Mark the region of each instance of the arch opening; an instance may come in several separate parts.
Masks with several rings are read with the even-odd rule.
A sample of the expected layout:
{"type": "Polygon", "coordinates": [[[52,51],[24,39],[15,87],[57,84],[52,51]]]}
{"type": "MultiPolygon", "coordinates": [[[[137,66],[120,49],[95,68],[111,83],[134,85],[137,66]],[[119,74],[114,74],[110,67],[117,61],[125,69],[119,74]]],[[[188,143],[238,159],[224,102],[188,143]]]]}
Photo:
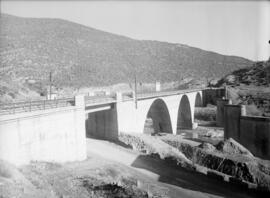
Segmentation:
{"type": "Polygon", "coordinates": [[[195,103],[195,107],[202,107],[203,105],[201,94],[199,92],[196,94],[195,103]]]}
{"type": "Polygon", "coordinates": [[[177,134],[179,134],[180,129],[191,129],[192,127],[192,118],[190,104],[188,97],[185,94],[181,99],[178,111],[177,128],[177,134]]]}
{"type": "Polygon", "coordinates": [[[144,125],[144,128],[143,133],[147,134],[166,133],[172,133],[172,128],[171,121],[168,109],[165,103],[162,99],[159,99],[155,100],[148,111],[144,125]]]}

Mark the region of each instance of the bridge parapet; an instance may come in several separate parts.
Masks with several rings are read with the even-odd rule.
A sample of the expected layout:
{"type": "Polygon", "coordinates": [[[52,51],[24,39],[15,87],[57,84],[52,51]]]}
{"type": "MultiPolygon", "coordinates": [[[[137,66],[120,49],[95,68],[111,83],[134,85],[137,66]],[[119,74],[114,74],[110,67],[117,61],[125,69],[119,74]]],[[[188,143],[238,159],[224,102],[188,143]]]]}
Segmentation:
{"type": "Polygon", "coordinates": [[[110,95],[98,96],[85,96],[84,98],[85,102],[85,106],[91,106],[101,104],[111,103],[115,103],[116,101],[116,95],[114,94],[110,95]]]}
{"type": "Polygon", "coordinates": [[[44,100],[26,101],[10,103],[0,103],[0,116],[2,115],[15,114],[19,113],[36,111],[41,110],[45,110],[50,109],[63,107],[74,106],[75,104],[75,99],[73,98],[61,98],[63,99],[48,100],[44,100]]]}
{"type": "MultiPolygon", "coordinates": [[[[107,95],[88,95],[84,97],[85,102],[85,106],[93,106],[101,104],[114,103],[122,101],[129,101],[134,100],[134,101],[153,98],[160,97],[190,93],[191,92],[203,91],[204,104],[211,103],[215,103],[216,99],[226,95],[223,87],[222,89],[204,88],[206,89],[194,89],[186,90],[166,91],[158,92],[142,93],[138,93],[135,98],[135,92],[132,91],[128,92],[111,93],[107,95]]],[[[28,112],[62,107],[73,106],[75,105],[75,98],[74,97],[70,98],[65,98],[53,100],[26,101],[13,103],[0,103],[0,115],[14,114],[24,112],[28,112]]]]}

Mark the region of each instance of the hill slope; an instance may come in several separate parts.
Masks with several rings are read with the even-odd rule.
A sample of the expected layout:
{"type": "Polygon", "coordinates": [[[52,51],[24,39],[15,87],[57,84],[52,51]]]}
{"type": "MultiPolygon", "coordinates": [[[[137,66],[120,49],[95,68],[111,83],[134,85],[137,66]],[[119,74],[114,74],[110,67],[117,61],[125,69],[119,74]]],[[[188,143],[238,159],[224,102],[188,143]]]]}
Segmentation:
{"type": "Polygon", "coordinates": [[[222,79],[221,79],[220,83],[224,83],[228,85],[241,85],[239,84],[258,86],[266,86],[270,85],[270,59],[267,61],[263,62],[259,62],[253,63],[255,64],[250,67],[244,68],[233,72],[227,76],[222,79]]]}
{"type": "Polygon", "coordinates": [[[245,67],[250,66],[253,62],[243,58],[232,56],[226,56],[192,47],[185,45],[154,41],[141,41],[105,32],[64,20],[56,19],[46,19],[24,18],[1,14],[0,23],[1,28],[0,35],[1,79],[18,80],[22,83],[27,79],[31,79],[37,82],[47,83],[50,70],[53,72],[54,84],[59,87],[67,86],[76,87],[99,85],[107,85],[124,82],[131,82],[136,72],[139,81],[144,82],[154,82],[155,80],[168,81],[175,81],[182,78],[191,77],[195,78],[202,77],[221,77],[234,70],[245,67]]]}
{"type": "Polygon", "coordinates": [[[217,86],[227,85],[228,93],[229,98],[232,99],[233,104],[242,104],[247,105],[247,112],[249,115],[262,116],[262,115],[270,117],[270,57],[269,60],[264,62],[256,62],[253,66],[234,71],[230,74],[223,78],[218,82],[217,86]]]}

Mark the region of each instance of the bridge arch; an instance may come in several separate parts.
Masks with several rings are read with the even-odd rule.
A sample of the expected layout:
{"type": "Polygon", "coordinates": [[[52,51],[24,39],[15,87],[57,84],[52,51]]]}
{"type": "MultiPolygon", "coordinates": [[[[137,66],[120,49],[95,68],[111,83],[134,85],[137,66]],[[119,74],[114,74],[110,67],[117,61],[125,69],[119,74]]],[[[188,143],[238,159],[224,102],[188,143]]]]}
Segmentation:
{"type": "Polygon", "coordinates": [[[202,107],[203,105],[202,96],[200,92],[197,92],[195,99],[195,107],[202,107]]]}
{"type": "Polygon", "coordinates": [[[188,129],[192,128],[192,118],[191,105],[189,99],[187,95],[183,95],[181,98],[180,103],[178,108],[177,123],[177,135],[179,130],[180,129],[188,129]]]}
{"type": "Polygon", "coordinates": [[[149,109],[145,117],[143,132],[143,133],[148,134],[154,134],[160,132],[167,133],[171,133],[173,132],[172,127],[171,120],[168,108],[166,104],[163,99],[157,98],[159,99],[154,100],[149,109]]]}

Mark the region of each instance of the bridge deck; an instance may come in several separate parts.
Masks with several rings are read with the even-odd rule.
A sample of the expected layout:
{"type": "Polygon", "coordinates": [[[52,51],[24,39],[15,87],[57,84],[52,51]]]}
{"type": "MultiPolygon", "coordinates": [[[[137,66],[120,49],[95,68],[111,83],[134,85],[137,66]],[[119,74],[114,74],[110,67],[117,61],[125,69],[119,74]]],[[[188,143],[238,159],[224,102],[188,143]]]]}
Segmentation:
{"type": "MultiPolygon", "coordinates": [[[[75,99],[74,97],[72,98],[65,98],[53,100],[46,100],[28,101],[9,103],[0,103],[0,116],[3,115],[20,113],[25,112],[29,112],[33,111],[49,109],[62,107],[73,106],[75,105],[75,99]]],[[[150,99],[148,98],[162,97],[166,96],[182,94],[204,90],[205,89],[190,89],[188,90],[165,91],[158,92],[138,93],[137,96],[137,100],[150,99]]],[[[116,103],[117,99],[116,98],[116,94],[110,94],[112,95],[92,96],[85,96],[85,106],[87,107],[106,104],[115,103],[116,103]]],[[[134,100],[135,95],[131,92],[126,92],[128,93],[123,93],[123,101],[127,101],[134,100]]]]}

